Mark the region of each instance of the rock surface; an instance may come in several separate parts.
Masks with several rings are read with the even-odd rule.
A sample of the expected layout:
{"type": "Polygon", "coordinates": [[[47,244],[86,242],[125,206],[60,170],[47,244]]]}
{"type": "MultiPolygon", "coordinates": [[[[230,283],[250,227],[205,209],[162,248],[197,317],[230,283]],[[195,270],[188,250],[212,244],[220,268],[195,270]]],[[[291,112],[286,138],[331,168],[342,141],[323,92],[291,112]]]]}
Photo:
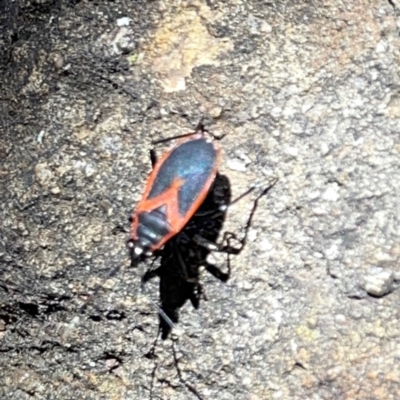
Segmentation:
{"type": "MultiPolygon", "coordinates": [[[[105,2],[20,0],[0,3],[1,130],[0,134],[0,399],[211,399],[216,400],[255,399],[398,399],[400,394],[399,291],[400,255],[400,91],[400,7],[397,1],[369,0],[288,2],[284,1],[122,1],[105,2]],[[158,316],[151,303],[139,294],[140,277],[149,265],[130,270],[126,244],[129,228],[128,219],[141,194],[150,166],[148,154],[154,140],[189,132],[204,113],[210,130],[227,136],[220,142],[223,149],[222,173],[228,177],[234,198],[256,183],[262,185],[277,176],[280,182],[259,202],[243,252],[231,257],[232,275],[225,284],[205,272],[200,275],[208,298],[196,311],[188,301],[180,310],[180,335],[174,360],[171,337],[152,346],[158,333],[158,316]],[[125,271],[105,281],[110,269],[122,265],[125,271]],[[105,287],[88,298],[98,285],[105,287]]],[[[242,234],[256,193],[230,207],[223,230],[242,234]]],[[[154,300],[159,294],[156,280],[148,289],[154,300]]],[[[212,260],[223,268],[227,259],[216,254],[212,260]]]]}

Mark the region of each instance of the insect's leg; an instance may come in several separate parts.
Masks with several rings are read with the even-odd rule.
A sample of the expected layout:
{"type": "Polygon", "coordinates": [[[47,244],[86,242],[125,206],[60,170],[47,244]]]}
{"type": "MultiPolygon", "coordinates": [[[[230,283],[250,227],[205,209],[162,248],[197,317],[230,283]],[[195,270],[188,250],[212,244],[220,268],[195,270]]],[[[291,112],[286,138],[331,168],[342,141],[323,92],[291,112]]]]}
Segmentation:
{"type": "MultiPolygon", "coordinates": [[[[269,186],[264,189],[257,197],[254,202],[246,224],[244,229],[245,231],[244,236],[240,240],[241,246],[239,252],[242,251],[247,242],[248,232],[252,224],[255,213],[258,207],[258,204],[261,198],[267,194],[275,185],[278,181],[278,178],[275,178],[269,185],[269,186]]],[[[227,248],[231,247],[229,243],[229,241],[233,238],[237,239],[236,235],[230,232],[230,236],[228,236],[227,244],[227,248]]]]}
{"type": "Polygon", "coordinates": [[[195,129],[196,132],[201,132],[205,131],[204,122],[205,117],[203,113],[202,113],[200,117],[200,119],[195,129]]]}
{"type": "MultiPolygon", "coordinates": [[[[252,186],[252,187],[235,199],[233,200],[228,204],[224,204],[213,210],[202,212],[197,212],[194,217],[202,218],[206,217],[215,218],[223,214],[225,214],[229,207],[230,207],[235,204],[243,198],[255,190],[256,186],[252,186]]],[[[198,244],[202,245],[201,243],[198,244]]]]}
{"type": "Polygon", "coordinates": [[[150,152],[150,156],[152,167],[153,169],[157,162],[157,157],[154,149],[151,149],[150,152]]]}
{"type": "Polygon", "coordinates": [[[171,141],[177,139],[179,139],[187,137],[193,135],[193,132],[189,132],[191,133],[181,134],[183,135],[178,135],[171,137],[166,138],[155,141],[152,142],[153,145],[159,144],[171,141]]]}
{"type": "Polygon", "coordinates": [[[212,218],[216,218],[221,215],[225,214],[229,207],[230,207],[238,201],[250,193],[256,188],[254,186],[247,191],[243,194],[239,196],[239,197],[228,204],[224,204],[219,206],[217,209],[205,211],[203,212],[197,212],[194,217],[197,218],[202,218],[207,217],[212,218]]]}
{"type": "Polygon", "coordinates": [[[230,270],[230,263],[229,254],[228,256],[228,272],[222,272],[219,268],[214,265],[207,262],[204,265],[205,269],[216,278],[223,282],[225,282],[229,280],[231,268],[230,270]]]}
{"type": "Polygon", "coordinates": [[[204,114],[202,114],[198,123],[196,127],[195,132],[198,133],[206,132],[210,135],[216,140],[221,140],[228,134],[217,135],[214,133],[205,128],[204,120],[205,118],[204,114]]]}
{"type": "MultiPolygon", "coordinates": [[[[205,128],[204,123],[204,116],[203,113],[196,127],[194,133],[199,133],[206,132],[210,135],[216,140],[221,140],[224,136],[225,138],[226,134],[220,135],[216,135],[205,128]]],[[[184,138],[193,135],[193,132],[192,132],[184,134],[175,136],[162,139],[155,141],[152,142],[153,145],[167,142],[172,140],[184,138]]]]}
{"type": "Polygon", "coordinates": [[[215,251],[223,252],[227,253],[227,272],[223,272],[220,268],[208,262],[207,261],[203,264],[206,270],[216,278],[223,282],[227,282],[230,277],[231,271],[231,262],[230,255],[239,253],[241,249],[234,248],[230,243],[230,241],[233,237],[237,240],[230,232],[226,232],[223,239],[222,244],[217,246],[219,248],[215,251]],[[225,240],[228,242],[227,246],[222,246],[225,240]]]}
{"type": "Polygon", "coordinates": [[[229,240],[234,239],[241,242],[234,233],[230,232],[224,232],[222,240],[220,244],[212,242],[206,239],[202,236],[198,234],[194,235],[193,240],[199,246],[203,247],[211,252],[213,251],[220,252],[232,252],[230,253],[235,254],[239,251],[232,246],[224,244],[229,242],[229,240]]]}
{"type": "Polygon", "coordinates": [[[218,244],[208,240],[199,234],[195,234],[193,237],[193,241],[198,245],[210,251],[219,251],[220,249],[220,245],[218,244]]]}
{"type": "MultiPolygon", "coordinates": [[[[231,232],[225,232],[222,241],[219,245],[208,241],[196,234],[194,239],[196,243],[212,251],[225,252],[229,254],[237,254],[241,252],[246,244],[247,240],[248,232],[252,224],[255,213],[258,207],[258,204],[261,198],[267,194],[274,186],[278,181],[277,177],[273,182],[260,193],[255,200],[244,229],[244,235],[240,240],[235,233],[231,232]],[[229,243],[233,240],[239,241],[239,247],[234,247],[229,243]]],[[[254,186],[247,191],[231,202],[229,205],[225,206],[224,213],[227,208],[252,192],[255,188],[254,186]]]]}

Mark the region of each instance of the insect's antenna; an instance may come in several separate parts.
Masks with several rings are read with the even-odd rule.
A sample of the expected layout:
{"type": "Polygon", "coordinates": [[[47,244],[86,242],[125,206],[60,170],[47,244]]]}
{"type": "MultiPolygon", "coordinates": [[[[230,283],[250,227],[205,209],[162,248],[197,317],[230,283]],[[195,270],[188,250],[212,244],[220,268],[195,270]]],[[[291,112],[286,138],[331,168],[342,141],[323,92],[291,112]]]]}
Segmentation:
{"type": "Polygon", "coordinates": [[[143,280],[141,283],[141,292],[157,310],[159,314],[164,320],[167,323],[171,330],[175,328],[176,327],[175,325],[170,318],[160,306],[146,293],[145,287],[145,283],[143,280]]]}
{"type": "Polygon", "coordinates": [[[257,185],[253,185],[245,192],[235,199],[233,200],[228,204],[224,204],[219,207],[219,211],[224,212],[226,212],[228,208],[235,204],[243,198],[255,190],[256,186],[257,185]]]}
{"type": "Polygon", "coordinates": [[[253,204],[253,206],[247,221],[245,228],[245,232],[244,236],[241,240],[242,246],[246,245],[247,240],[248,232],[252,224],[253,219],[256,211],[258,207],[258,204],[261,198],[267,194],[275,185],[278,181],[279,180],[278,178],[274,178],[274,179],[269,185],[269,186],[264,189],[257,197],[253,204]]]}

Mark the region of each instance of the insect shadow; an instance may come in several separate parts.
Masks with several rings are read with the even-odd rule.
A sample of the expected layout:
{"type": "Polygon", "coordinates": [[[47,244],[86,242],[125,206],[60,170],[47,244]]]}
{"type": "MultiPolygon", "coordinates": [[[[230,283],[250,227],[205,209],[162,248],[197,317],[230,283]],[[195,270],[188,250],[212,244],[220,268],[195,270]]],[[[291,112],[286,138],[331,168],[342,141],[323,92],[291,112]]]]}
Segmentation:
{"type": "Polygon", "coordinates": [[[218,173],[212,188],[203,203],[181,232],[169,240],[164,247],[155,254],[160,260],[159,266],[155,269],[148,270],[142,278],[142,285],[155,277],[159,277],[160,299],[160,322],[161,338],[166,340],[174,324],[179,323],[179,311],[187,301],[190,301],[194,308],[198,309],[202,298],[207,299],[202,286],[199,281],[199,271],[202,266],[211,274],[222,282],[226,282],[230,275],[230,265],[229,254],[237,253],[240,249],[231,246],[230,242],[234,235],[229,233],[225,235],[221,245],[216,244],[226,216],[226,207],[231,203],[231,188],[228,178],[218,173]],[[207,261],[207,257],[214,249],[228,254],[227,271],[223,272],[217,267],[207,261]]]}
{"type": "Polygon", "coordinates": [[[154,253],[155,259],[160,258],[160,265],[155,269],[148,270],[142,278],[142,287],[143,293],[146,282],[156,277],[160,278],[160,306],[153,302],[159,310],[161,338],[166,339],[174,325],[179,322],[179,310],[189,299],[195,309],[199,308],[201,298],[208,300],[199,281],[199,273],[201,265],[218,280],[225,282],[229,279],[231,270],[230,255],[238,255],[245,247],[247,240],[247,235],[260,199],[270,191],[278,181],[276,177],[256,196],[240,239],[233,232],[225,232],[222,241],[218,245],[217,240],[226,216],[226,211],[229,206],[239,201],[257,188],[254,186],[232,201],[230,183],[226,176],[217,173],[214,184],[205,200],[197,212],[189,221],[183,230],[165,244],[164,248],[154,253]],[[227,254],[227,271],[225,272],[207,261],[207,257],[213,250],[227,254]]]}

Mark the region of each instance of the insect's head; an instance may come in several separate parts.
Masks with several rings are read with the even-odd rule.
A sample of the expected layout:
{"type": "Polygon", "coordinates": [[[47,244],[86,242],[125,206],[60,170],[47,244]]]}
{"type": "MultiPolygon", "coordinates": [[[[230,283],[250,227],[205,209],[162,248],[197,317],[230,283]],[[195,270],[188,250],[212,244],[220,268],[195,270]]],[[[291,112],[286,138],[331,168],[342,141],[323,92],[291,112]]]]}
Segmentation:
{"type": "Polygon", "coordinates": [[[138,263],[143,260],[147,257],[152,255],[152,252],[149,245],[147,245],[141,241],[133,239],[129,239],[127,242],[127,246],[130,252],[131,260],[131,266],[133,267],[137,266],[138,263]]]}

